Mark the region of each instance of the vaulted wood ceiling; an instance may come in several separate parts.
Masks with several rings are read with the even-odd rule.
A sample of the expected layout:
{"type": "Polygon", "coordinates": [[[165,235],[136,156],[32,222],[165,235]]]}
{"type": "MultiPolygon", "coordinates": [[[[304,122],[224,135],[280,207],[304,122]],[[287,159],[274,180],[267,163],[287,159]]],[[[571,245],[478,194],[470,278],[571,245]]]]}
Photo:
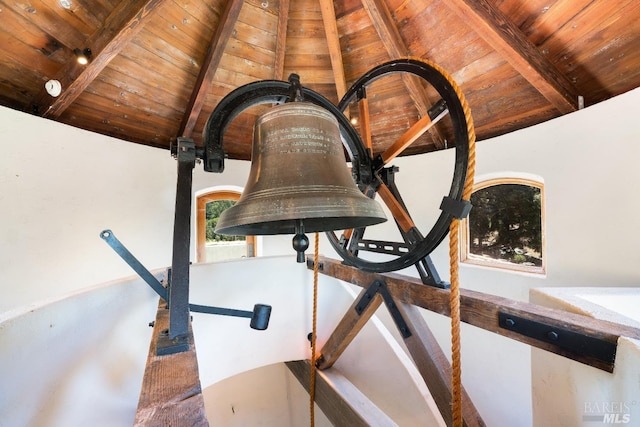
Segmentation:
{"type": "MultiPolygon", "coordinates": [[[[454,76],[471,106],[479,141],[575,111],[582,96],[586,107],[640,86],[640,2],[631,0],[271,0],[0,0],[0,104],[130,142],[168,148],[178,135],[191,136],[201,145],[203,128],[212,110],[225,95],[243,84],[266,79],[286,80],[289,73],[299,73],[303,85],[320,93],[336,104],[347,89],[369,69],[390,59],[411,56],[434,61],[454,76]],[[46,93],[43,85],[52,78],[62,83],[62,94],[55,98],[46,93]],[[92,60],[85,66],[77,64],[73,50],[91,48],[92,60]]],[[[411,127],[437,99],[429,88],[392,75],[371,86],[369,98],[374,151],[381,152],[411,127]]],[[[254,108],[237,117],[225,133],[225,150],[231,158],[250,159],[252,122],[261,107],[254,108]]],[[[406,153],[427,152],[446,147],[446,129],[422,135],[406,153]]],[[[356,107],[349,114],[358,117],[356,107]]]]}

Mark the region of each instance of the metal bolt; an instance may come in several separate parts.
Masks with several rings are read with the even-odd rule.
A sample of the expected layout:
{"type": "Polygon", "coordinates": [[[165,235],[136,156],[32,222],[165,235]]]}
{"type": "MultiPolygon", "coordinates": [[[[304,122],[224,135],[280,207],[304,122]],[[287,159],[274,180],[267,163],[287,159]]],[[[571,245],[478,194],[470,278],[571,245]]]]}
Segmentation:
{"type": "Polygon", "coordinates": [[[556,341],[558,340],[559,336],[555,331],[549,331],[546,335],[549,340],[556,341]]]}

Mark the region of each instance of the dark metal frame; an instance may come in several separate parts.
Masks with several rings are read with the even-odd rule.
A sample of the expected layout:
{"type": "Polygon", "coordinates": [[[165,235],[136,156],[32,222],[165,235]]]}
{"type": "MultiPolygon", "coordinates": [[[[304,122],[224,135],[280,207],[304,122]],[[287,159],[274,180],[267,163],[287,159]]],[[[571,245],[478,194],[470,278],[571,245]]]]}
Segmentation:
{"type": "MultiPolygon", "coordinates": [[[[428,113],[432,119],[443,113],[445,106],[451,116],[453,125],[455,148],[455,163],[450,192],[443,200],[441,214],[427,235],[423,237],[418,230],[411,230],[409,235],[400,229],[409,251],[400,254],[395,250],[397,242],[382,242],[376,252],[382,252],[398,257],[389,261],[378,262],[365,260],[359,257],[357,247],[331,231],[327,233],[329,240],[334,248],[348,265],[352,265],[366,271],[379,273],[399,270],[415,265],[424,283],[440,287],[449,286],[440,280],[428,256],[442,241],[448,233],[450,223],[454,217],[460,218],[469,213],[470,205],[461,200],[467,173],[469,146],[469,139],[466,120],[463,108],[454,88],[442,73],[429,64],[416,59],[401,59],[390,61],[372,69],[352,85],[338,105],[339,111],[344,111],[353,101],[358,100],[366,93],[365,88],[373,82],[387,75],[398,73],[407,73],[421,78],[426,81],[438,92],[442,99],[434,104],[428,113]],[[384,250],[385,246],[393,249],[388,251],[384,250]]],[[[399,192],[392,183],[386,182],[384,164],[379,157],[371,162],[373,168],[371,174],[389,186],[396,198],[402,204],[399,192]]],[[[364,229],[356,232],[356,239],[363,237],[364,229]]],[[[365,182],[358,181],[359,186],[367,186],[365,182]]],[[[366,250],[365,244],[358,250],[366,250]]]]}
{"type": "Polygon", "coordinates": [[[384,183],[403,207],[402,199],[393,179],[396,168],[385,168],[381,159],[374,159],[343,112],[356,97],[366,96],[366,85],[389,74],[401,72],[412,74],[429,82],[443,98],[430,109],[429,114],[432,119],[448,110],[453,123],[456,146],[456,162],[450,192],[441,205],[442,213],[426,238],[415,228],[406,232],[401,229],[404,243],[366,241],[362,239],[365,228],[354,230],[355,239],[347,246],[344,239],[338,239],[332,231],[327,234],[332,245],[348,265],[353,265],[366,271],[387,272],[415,265],[424,283],[440,287],[448,286],[439,278],[429,255],[447,234],[450,221],[468,211],[468,206],[461,200],[468,160],[468,136],[464,111],[453,87],[441,73],[430,65],[419,60],[403,59],[388,62],[369,71],[350,88],[337,107],[322,95],[300,85],[299,76],[292,74],[287,82],[272,80],[259,81],[239,87],[223,98],[211,114],[204,129],[204,149],[198,149],[191,138],[179,137],[176,146],[171,150],[177,160],[177,176],[171,277],[166,290],[116,238],[110,230],[106,230],[100,235],[167,303],[170,311],[169,328],[162,354],[184,351],[192,311],[253,318],[251,326],[260,329],[268,323],[271,307],[257,304],[252,312],[201,306],[189,304],[189,267],[190,225],[192,198],[192,172],[198,157],[204,161],[204,171],[223,173],[225,155],[223,147],[224,132],[232,120],[245,109],[258,104],[277,104],[289,101],[301,101],[310,102],[326,109],[337,119],[343,144],[351,161],[354,180],[369,197],[374,197],[379,183],[384,183]],[[370,262],[357,257],[360,250],[370,250],[397,255],[395,260],[384,262],[370,262]],[[407,253],[400,250],[406,247],[407,253]]]}

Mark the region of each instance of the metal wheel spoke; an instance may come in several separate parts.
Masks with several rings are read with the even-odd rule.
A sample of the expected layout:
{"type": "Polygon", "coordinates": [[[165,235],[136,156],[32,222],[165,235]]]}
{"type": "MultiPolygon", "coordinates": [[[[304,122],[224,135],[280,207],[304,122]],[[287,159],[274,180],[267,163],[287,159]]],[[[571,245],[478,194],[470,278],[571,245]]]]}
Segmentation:
{"type": "Polygon", "coordinates": [[[405,232],[407,232],[416,226],[415,224],[407,211],[401,202],[394,196],[389,188],[386,184],[382,183],[378,189],[378,193],[391,212],[399,227],[405,232]]]}
{"type": "Polygon", "coordinates": [[[429,114],[424,116],[412,126],[384,152],[381,155],[382,160],[384,165],[386,165],[394,159],[423,134],[430,129],[449,113],[443,101],[442,101],[434,105],[431,110],[430,108],[429,114]]]}

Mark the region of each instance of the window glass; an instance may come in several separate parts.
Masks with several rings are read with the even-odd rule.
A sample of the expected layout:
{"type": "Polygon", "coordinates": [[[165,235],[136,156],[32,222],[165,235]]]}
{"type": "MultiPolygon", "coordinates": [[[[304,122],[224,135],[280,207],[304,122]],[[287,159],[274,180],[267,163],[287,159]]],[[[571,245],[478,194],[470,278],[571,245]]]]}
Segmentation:
{"type": "Polygon", "coordinates": [[[225,190],[218,190],[199,195],[197,199],[196,235],[197,239],[197,262],[210,262],[256,256],[256,236],[230,236],[215,234],[215,229],[218,219],[223,211],[234,205],[240,196],[240,192],[225,190]]]}
{"type": "Polygon", "coordinates": [[[206,227],[205,262],[219,261],[246,257],[247,251],[246,236],[241,236],[221,235],[214,232],[219,218],[223,211],[234,205],[236,201],[228,200],[215,200],[206,203],[206,227]]]}
{"type": "Polygon", "coordinates": [[[478,186],[471,196],[472,209],[465,223],[465,229],[462,254],[463,262],[486,265],[524,271],[544,273],[544,240],[543,191],[542,184],[534,181],[501,179],[483,183],[478,186]]]}

